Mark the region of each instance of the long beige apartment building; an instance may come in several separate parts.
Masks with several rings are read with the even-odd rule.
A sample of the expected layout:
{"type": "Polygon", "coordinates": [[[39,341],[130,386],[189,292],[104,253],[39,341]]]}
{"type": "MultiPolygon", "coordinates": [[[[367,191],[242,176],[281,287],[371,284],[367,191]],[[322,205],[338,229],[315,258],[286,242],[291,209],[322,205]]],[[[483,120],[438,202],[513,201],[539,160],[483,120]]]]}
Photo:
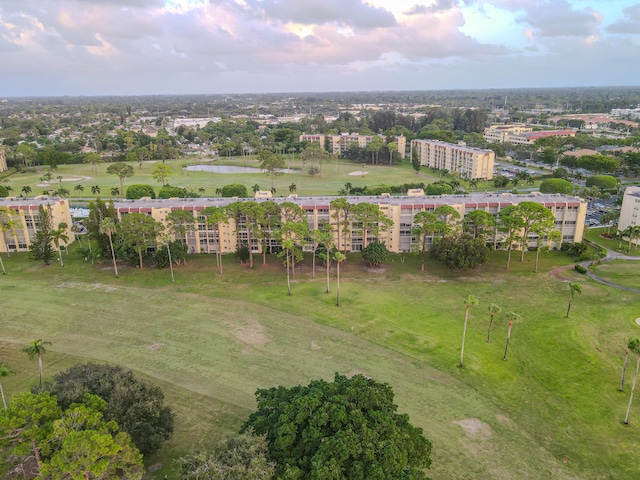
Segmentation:
{"type": "Polygon", "coordinates": [[[432,168],[445,169],[451,172],[458,172],[465,178],[470,179],[484,179],[489,180],[493,178],[495,154],[492,150],[470,147],[462,142],[458,144],[454,144],[436,140],[431,140],[419,139],[411,141],[411,157],[416,151],[421,165],[432,168]]]}
{"type": "MultiPolygon", "coordinates": [[[[366,148],[374,138],[380,138],[386,143],[387,136],[381,135],[362,135],[355,133],[343,133],[339,135],[321,134],[306,134],[300,135],[299,140],[302,142],[315,142],[326,148],[330,152],[335,155],[339,155],[344,154],[351,145],[356,145],[361,148],[366,148]]],[[[406,150],[406,137],[402,136],[396,136],[392,139],[397,145],[399,153],[404,157],[406,150]]]]}
{"type": "MultiPolygon", "coordinates": [[[[623,202],[621,207],[618,225],[619,230],[624,231],[629,227],[640,227],[640,187],[634,186],[628,186],[624,192],[623,202]]],[[[635,239],[637,243],[640,239],[635,239]]]]}
{"type": "MultiPolygon", "coordinates": [[[[492,194],[433,196],[418,195],[414,196],[376,196],[344,197],[352,205],[365,202],[377,205],[394,224],[386,231],[381,232],[377,238],[370,232],[364,239],[362,228],[355,220],[351,221],[346,235],[340,234],[331,202],[341,197],[329,196],[273,198],[275,203],[292,202],[304,209],[310,230],[318,229],[322,224],[330,224],[334,232],[334,244],[353,252],[360,251],[374,240],[382,241],[391,252],[400,253],[414,250],[417,242],[412,233],[415,215],[419,212],[432,211],[443,205],[449,205],[456,209],[462,217],[474,210],[484,210],[497,217],[503,208],[525,201],[541,202],[555,215],[556,228],[560,233],[562,242],[581,242],[583,237],[587,202],[577,197],[562,195],[537,193],[528,195],[492,194]]],[[[192,213],[196,219],[196,228],[184,237],[190,253],[213,253],[217,251],[219,239],[222,253],[232,253],[237,250],[238,240],[247,245],[249,236],[246,218],[240,217],[239,225],[231,218],[228,223],[212,225],[205,221],[202,211],[209,206],[224,207],[235,201],[246,201],[255,199],[201,198],[197,199],[142,200],[116,201],[114,206],[119,218],[131,213],[140,213],[148,215],[160,222],[165,223],[167,214],[173,210],[186,210],[192,213]]],[[[261,252],[261,245],[254,232],[251,243],[252,252],[261,252]]],[[[496,231],[491,241],[500,246],[503,240],[501,234],[496,231]]],[[[527,240],[530,246],[536,245],[538,238],[533,235],[527,240]]],[[[272,240],[270,246],[279,247],[278,240],[272,240]]],[[[313,250],[310,242],[304,250],[313,250]]],[[[269,200],[255,200],[259,202],[269,200]]]]}
{"type": "MultiPolygon", "coordinates": [[[[4,229],[0,235],[0,252],[27,252],[40,225],[40,219],[39,206],[51,208],[52,220],[52,228],[57,228],[62,223],[67,224],[66,234],[71,244],[75,239],[75,235],[72,229],[72,219],[68,200],[55,197],[41,196],[33,198],[9,197],[0,199],[0,207],[8,207],[8,220],[16,223],[13,229],[4,229]]],[[[6,219],[0,218],[0,222],[6,219]]]]}

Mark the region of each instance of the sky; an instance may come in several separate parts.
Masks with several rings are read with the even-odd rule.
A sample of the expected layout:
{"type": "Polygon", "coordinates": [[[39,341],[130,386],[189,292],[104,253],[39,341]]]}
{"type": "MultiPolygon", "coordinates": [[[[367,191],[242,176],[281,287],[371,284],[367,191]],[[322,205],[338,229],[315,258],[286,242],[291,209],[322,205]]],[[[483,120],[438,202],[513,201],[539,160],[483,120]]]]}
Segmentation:
{"type": "Polygon", "coordinates": [[[201,94],[236,93],[507,88],[640,85],[640,0],[118,0],[0,0],[0,97],[90,95],[201,94]]]}

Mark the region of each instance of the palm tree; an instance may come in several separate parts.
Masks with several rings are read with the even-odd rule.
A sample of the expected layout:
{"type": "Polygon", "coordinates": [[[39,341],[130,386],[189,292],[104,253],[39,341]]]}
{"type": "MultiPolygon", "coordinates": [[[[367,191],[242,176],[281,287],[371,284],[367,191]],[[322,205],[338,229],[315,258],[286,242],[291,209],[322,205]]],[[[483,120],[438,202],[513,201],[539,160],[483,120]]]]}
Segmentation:
{"type": "Polygon", "coordinates": [[[297,185],[295,183],[291,183],[289,186],[289,192],[293,194],[297,189],[297,185]]]}
{"type": "Polygon", "coordinates": [[[119,277],[118,273],[117,266],[114,249],[113,247],[112,236],[116,231],[116,226],[112,218],[107,217],[100,221],[99,226],[99,232],[107,236],[109,240],[113,263],[115,275],[116,279],[119,277]]]}
{"type": "Polygon", "coordinates": [[[203,187],[199,187],[198,189],[198,193],[201,195],[205,195],[204,194],[206,191],[207,190],[203,187]]]}
{"type": "Polygon", "coordinates": [[[112,196],[116,196],[120,195],[120,191],[118,187],[115,187],[111,188],[111,194],[112,196]]]}
{"type": "Polygon", "coordinates": [[[92,194],[96,195],[100,194],[101,190],[99,185],[95,185],[91,187],[91,190],[92,194]]]}
{"type": "Polygon", "coordinates": [[[254,194],[258,192],[260,190],[260,186],[258,184],[254,184],[252,187],[253,192],[254,194]]]}
{"type": "MultiPolygon", "coordinates": [[[[637,360],[635,372],[632,384],[632,389],[630,394],[630,398],[625,418],[624,423],[627,424],[629,423],[629,417],[635,389],[638,373],[640,366],[640,339],[633,339],[633,349],[632,351],[638,355],[637,360]]],[[[628,342],[631,346],[632,341],[628,342]]]]}
{"type": "Polygon", "coordinates": [[[61,242],[65,242],[65,244],[70,240],[66,233],[67,228],[67,224],[65,222],[61,222],[58,226],[58,228],[51,231],[51,237],[57,249],[59,257],[61,267],[64,267],[61,251],[60,244],[61,242]]]}
{"type": "MultiPolygon", "coordinates": [[[[8,376],[11,374],[15,374],[15,372],[11,371],[8,367],[4,365],[0,365],[0,378],[3,378],[8,376]]],[[[0,395],[1,395],[5,411],[7,410],[7,406],[3,389],[1,382],[0,384],[0,395]]]]}
{"type": "Polygon", "coordinates": [[[29,186],[27,185],[22,187],[22,192],[26,195],[30,194],[32,192],[32,188],[29,186]]]}
{"type": "Polygon", "coordinates": [[[464,354],[465,342],[468,318],[470,306],[478,304],[478,300],[472,295],[468,295],[468,297],[464,300],[465,308],[465,317],[463,333],[462,342],[461,354],[459,367],[463,369],[464,354]]]}
{"type": "Polygon", "coordinates": [[[490,315],[490,321],[489,325],[488,330],[487,342],[490,342],[491,329],[493,320],[495,315],[501,311],[501,307],[499,305],[491,303],[488,307],[488,308],[490,315]]]}
{"type": "Polygon", "coordinates": [[[634,338],[629,340],[627,346],[624,359],[621,380],[620,387],[620,391],[623,391],[626,370],[628,358],[628,354],[631,352],[640,352],[640,339],[634,338]]]}
{"type": "Polygon", "coordinates": [[[31,360],[37,357],[38,361],[39,373],[39,383],[42,387],[43,377],[42,356],[46,351],[45,345],[51,345],[51,342],[45,341],[40,339],[32,341],[30,346],[23,348],[22,351],[28,355],[31,360]]]}
{"type": "Polygon", "coordinates": [[[567,312],[565,318],[568,318],[571,306],[573,296],[582,293],[582,289],[581,284],[577,283],[569,282],[569,288],[570,290],[568,306],[567,312]]]}
{"type": "Polygon", "coordinates": [[[293,250],[295,244],[294,240],[290,239],[282,240],[282,247],[285,249],[286,261],[287,280],[288,294],[290,296],[292,295],[291,290],[290,275],[290,271],[289,252],[293,250]]]}
{"type": "Polygon", "coordinates": [[[516,313],[512,312],[507,312],[505,317],[509,320],[507,337],[506,340],[505,353],[504,351],[503,361],[506,360],[509,345],[511,332],[514,321],[518,321],[521,320],[521,316],[516,313]]]}
{"type": "Polygon", "coordinates": [[[74,186],[74,190],[79,192],[83,192],[84,190],[84,186],[80,184],[78,184],[74,186]]]}
{"type": "Polygon", "coordinates": [[[337,301],[336,305],[340,307],[340,263],[346,260],[346,256],[342,253],[340,252],[336,252],[334,256],[334,257],[336,261],[337,275],[337,301]]]}

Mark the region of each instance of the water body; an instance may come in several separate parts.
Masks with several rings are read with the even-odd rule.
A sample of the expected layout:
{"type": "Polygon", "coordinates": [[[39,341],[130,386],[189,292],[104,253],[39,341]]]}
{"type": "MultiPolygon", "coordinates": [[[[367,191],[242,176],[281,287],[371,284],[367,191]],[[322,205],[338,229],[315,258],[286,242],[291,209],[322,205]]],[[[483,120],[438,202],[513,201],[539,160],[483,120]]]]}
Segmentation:
{"type": "MultiPolygon", "coordinates": [[[[186,170],[193,171],[201,171],[219,173],[225,174],[240,173],[265,173],[265,171],[259,168],[251,167],[232,166],[218,165],[194,165],[185,167],[186,170]]],[[[282,169],[282,172],[287,173],[300,173],[300,170],[288,169],[282,169]]]]}

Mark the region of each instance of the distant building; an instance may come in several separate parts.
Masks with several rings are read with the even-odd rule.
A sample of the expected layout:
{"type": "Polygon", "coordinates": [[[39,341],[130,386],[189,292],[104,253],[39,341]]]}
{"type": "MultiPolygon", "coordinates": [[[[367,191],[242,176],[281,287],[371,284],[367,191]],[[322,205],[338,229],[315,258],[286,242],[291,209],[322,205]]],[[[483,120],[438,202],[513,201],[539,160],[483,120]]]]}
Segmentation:
{"type": "Polygon", "coordinates": [[[4,147],[0,146],[0,172],[2,172],[8,170],[7,162],[6,159],[6,155],[4,147]]]}
{"type": "Polygon", "coordinates": [[[633,227],[640,226],[640,187],[634,186],[628,186],[624,192],[623,202],[621,207],[618,225],[618,229],[623,231],[629,227],[633,227]]]}
{"type": "Polygon", "coordinates": [[[557,130],[535,131],[530,127],[515,125],[506,125],[504,126],[495,126],[485,130],[483,137],[490,143],[510,143],[516,145],[527,145],[535,143],[536,140],[552,136],[563,137],[575,137],[576,132],[569,129],[557,130]]]}
{"type": "Polygon", "coordinates": [[[432,168],[445,169],[451,172],[457,172],[467,179],[492,179],[493,177],[495,154],[492,150],[475,148],[466,146],[462,141],[459,145],[435,140],[413,140],[411,143],[411,156],[416,150],[421,165],[432,168]]]}
{"type": "MultiPolygon", "coordinates": [[[[334,244],[352,252],[360,251],[374,240],[384,243],[390,251],[397,253],[411,251],[415,241],[412,232],[414,217],[418,212],[431,211],[443,205],[450,205],[463,217],[473,210],[483,210],[497,217],[503,208],[525,201],[540,202],[553,213],[557,230],[560,234],[562,242],[582,242],[586,212],[586,202],[578,197],[562,195],[532,194],[528,195],[488,194],[433,196],[415,195],[421,192],[414,191],[411,196],[361,196],[345,197],[353,205],[363,202],[375,204],[394,224],[376,237],[370,231],[364,239],[362,228],[354,219],[344,235],[335,228],[335,212],[331,207],[331,201],[339,197],[331,196],[303,197],[292,195],[287,198],[273,198],[275,203],[292,202],[300,206],[306,213],[309,229],[316,230],[323,224],[334,225],[334,244]]],[[[195,230],[186,233],[182,238],[191,253],[216,253],[220,241],[221,253],[232,253],[237,250],[238,240],[246,242],[249,238],[246,219],[241,216],[238,225],[232,217],[228,223],[222,223],[217,226],[209,224],[200,212],[208,206],[223,207],[235,201],[247,201],[252,199],[214,198],[199,198],[195,199],[145,199],[126,201],[115,201],[114,206],[119,218],[131,213],[140,213],[148,215],[165,224],[168,213],[174,210],[186,210],[192,212],[197,221],[195,230]]],[[[252,252],[259,253],[262,248],[259,237],[253,233],[251,245],[252,252]]],[[[500,247],[504,241],[501,233],[497,232],[490,240],[500,247]]],[[[532,233],[528,240],[529,246],[535,246],[538,238],[532,233]]],[[[268,246],[279,248],[279,240],[271,239],[268,246]]],[[[308,242],[304,247],[305,251],[311,251],[313,244],[308,242]]],[[[256,197],[257,202],[265,201],[256,197]]]]}
{"type": "MultiPolygon", "coordinates": [[[[326,147],[328,151],[335,155],[340,155],[345,153],[351,145],[356,145],[361,148],[366,148],[376,136],[386,142],[387,137],[383,135],[361,135],[357,133],[343,133],[339,135],[309,134],[300,135],[299,140],[302,142],[313,142],[320,143],[321,146],[326,147]]],[[[392,141],[396,143],[398,147],[398,152],[404,157],[406,150],[406,137],[402,136],[395,136],[392,141]]]]}
{"type": "Polygon", "coordinates": [[[69,238],[69,244],[75,240],[75,233],[71,230],[72,220],[68,200],[55,197],[40,196],[34,198],[8,197],[0,200],[0,207],[8,207],[11,212],[11,219],[20,221],[14,232],[6,231],[0,235],[0,252],[27,252],[35,235],[40,223],[39,206],[50,206],[52,215],[52,227],[57,229],[59,224],[64,222],[67,226],[66,234],[69,238]]]}

